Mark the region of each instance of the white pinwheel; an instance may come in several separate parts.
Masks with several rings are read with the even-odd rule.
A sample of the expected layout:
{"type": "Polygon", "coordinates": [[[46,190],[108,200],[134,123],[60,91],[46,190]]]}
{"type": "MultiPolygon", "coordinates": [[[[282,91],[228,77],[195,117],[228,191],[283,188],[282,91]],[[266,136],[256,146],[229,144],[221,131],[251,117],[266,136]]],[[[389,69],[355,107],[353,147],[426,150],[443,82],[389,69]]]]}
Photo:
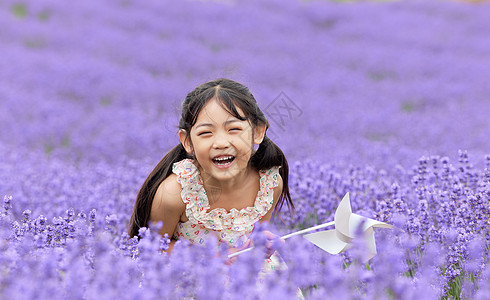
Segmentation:
{"type": "MultiPolygon", "coordinates": [[[[327,252],[331,254],[337,254],[352,247],[352,242],[356,236],[356,232],[359,226],[362,226],[359,232],[363,232],[362,237],[366,243],[366,248],[365,259],[368,260],[377,255],[374,236],[374,228],[378,227],[383,228],[394,228],[389,224],[352,213],[350,202],[349,192],[345,194],[335,212],[334,221],[318,225],[282,236],[281,239],[285,240],[293,236],[302,235],[306,239],[327,252]],[[334,229],[308,233],[312,231],[328,227],[334,225],[334,229]]],[[[251,250],[253,247],[228,255],[232,257],[251,250]]]]}

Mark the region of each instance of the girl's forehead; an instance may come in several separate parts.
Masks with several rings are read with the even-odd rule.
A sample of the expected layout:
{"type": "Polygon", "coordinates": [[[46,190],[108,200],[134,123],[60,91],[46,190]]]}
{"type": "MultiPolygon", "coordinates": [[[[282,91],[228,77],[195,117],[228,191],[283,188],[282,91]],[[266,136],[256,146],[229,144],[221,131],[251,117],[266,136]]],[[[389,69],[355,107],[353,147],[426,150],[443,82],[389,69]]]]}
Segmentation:
{"type": "MultiPolygon", "coordinates": [[[[237,120],[243,122],[227,111],[222,103],[220,103],[215,99],[210,99],[204,106],[198,115],[195,126],[197,126],[202,123],[221,124],[231,120],[237,120]]],[[[242,116],[244,115],[242,110],[237,106],[235,106],[238,113],[242,116]]]]}

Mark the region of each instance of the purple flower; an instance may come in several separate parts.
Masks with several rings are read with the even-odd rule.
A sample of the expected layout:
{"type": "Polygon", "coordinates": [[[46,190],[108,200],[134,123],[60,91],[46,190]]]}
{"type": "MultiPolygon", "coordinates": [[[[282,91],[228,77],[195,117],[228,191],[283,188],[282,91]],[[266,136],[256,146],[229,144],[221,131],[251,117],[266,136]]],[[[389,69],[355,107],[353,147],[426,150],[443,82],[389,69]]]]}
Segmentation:
{"type": "Polygon", "coordinates": [[[391,298],[403,299],[459,297],[486,299],[490,293],[488,261],[490,189],[489,120],[488,50],[489,6],[456,2],[406,1],[381,3],[360,2],[347,5],[330,1],[256,1],[224,3],[217,1],[164,3],[154,0],[136,5],[127,1],[65,3],[47,0],[21,2],[10,0],[0,2],[0,156],[0,191],[5,196],[0,219],[1,296],[10,299],[37,298],[161,298],[240,299],[244,296],[294,300],[297,288],[301,286],[307,299],[344,298],[391,298]],[[223,265],[225,254],[212,240],[203,249],[179,240],[171,256],[161,252],[168,247],[169,237],[159,237],[157,226],[142,230],[140,239],[127,236],[126,230],[138,189],[158,160],[176,144],[181,100],[193,86],[215,77],[230,77],[248,85],[269,122],[268,136],[283,150],[289,161],[289,189],[297,210],[293,216],[284,209],[272,219],[273,228],[283,234],[332,220],[339,201],[349,191],[353,212],[394,224],[395,230],[375,230],[378,255],[366,265],[357,263],[363,254],[355,249],[335,257],[299,238],[273,245],[288,267],[265,277],[266,292],[256,285],[264,260],[267,238],[256,236],[256,249],[240,258],[230,267],[223,265]]]}

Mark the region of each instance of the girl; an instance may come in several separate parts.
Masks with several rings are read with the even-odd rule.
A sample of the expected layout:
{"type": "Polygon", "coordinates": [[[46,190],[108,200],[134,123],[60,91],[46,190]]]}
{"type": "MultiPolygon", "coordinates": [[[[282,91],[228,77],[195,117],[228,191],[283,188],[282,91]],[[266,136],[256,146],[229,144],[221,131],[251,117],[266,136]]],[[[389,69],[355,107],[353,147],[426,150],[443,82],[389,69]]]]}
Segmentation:
{"type": "Polygon", "coordinates": [[[172,239],[167,254],[172,251],[175,241],[180,238],[188,239],[192,244],[202,244],[212,235],[229,246],[236,247],[245,243],[245,247],[250,244],[249,237],[257,221],[269,221],[274,210],[279,211],[285,201],[290,210],[294,209],[288,187],[288,163],[282,151],[267,136],[268,122],[248,88],[237,82],[227,79],[217,79],[201,85],[188,94],[183,103],[178,135],[181,143],[164,156],[147,178],[138,194],[131,219],[129,233],[131,237],[136,236],[140,228],[148,226],[149,221],[155,222],[163,221],[163,226],[160,231],[161,235],[167,234],[172,239]],[[254,145],[259,145],[256,151],[254,145]]]}

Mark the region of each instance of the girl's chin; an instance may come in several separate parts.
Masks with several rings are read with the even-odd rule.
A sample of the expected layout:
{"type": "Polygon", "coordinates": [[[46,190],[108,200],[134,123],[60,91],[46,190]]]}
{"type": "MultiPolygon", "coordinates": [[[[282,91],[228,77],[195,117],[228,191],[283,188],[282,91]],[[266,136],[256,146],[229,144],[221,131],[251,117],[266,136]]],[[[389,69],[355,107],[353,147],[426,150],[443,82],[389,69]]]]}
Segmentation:
{"type": "Polygon", "coordinates": [[[217,165],[213,163],[209,164],[207,168],[205,168],[205,171],[210,175],[216,179],[221,180],[226,180],[231,179],[240,173],[240,168],[236,161],[235,160],[233,161],[223,166],[224,165],[217,165]]]}
{"type": "Polygon", "coordinates": [[[213,177],[223,179],[230,179],[248,168],[248,163],[241,161],[239,161],[235,158],[234,160],[225,164],[217,164],[210,160],[204,165],[200,163],[201,171],[213,177]]]}

